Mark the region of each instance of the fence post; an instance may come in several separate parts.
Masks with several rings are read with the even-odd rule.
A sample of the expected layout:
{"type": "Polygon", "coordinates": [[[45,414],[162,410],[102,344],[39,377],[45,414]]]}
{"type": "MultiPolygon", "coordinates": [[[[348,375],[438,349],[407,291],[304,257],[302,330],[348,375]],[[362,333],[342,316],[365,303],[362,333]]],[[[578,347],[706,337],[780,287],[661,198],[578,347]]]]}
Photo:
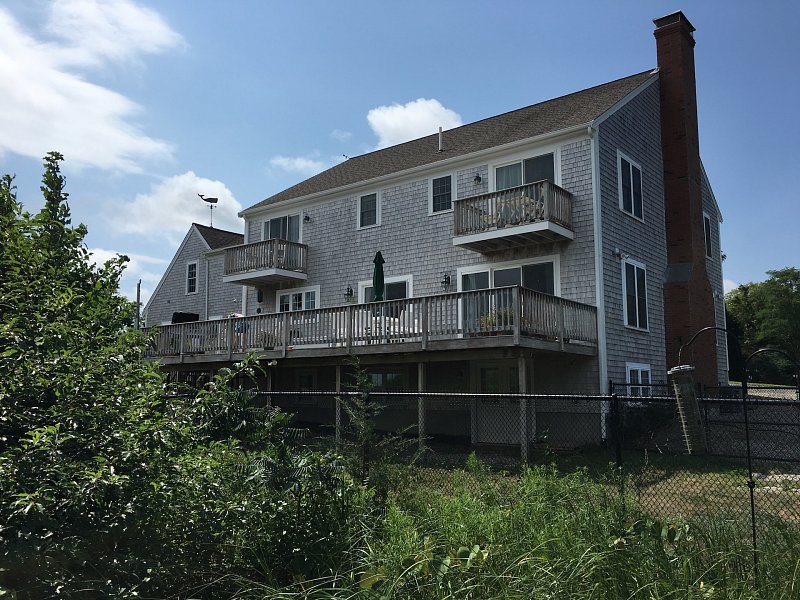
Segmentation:
{"type": "Polygon", "coordinates": [[[615,461],[619,479],[620,511],[619,527],[622,531],[626,513],[625,490],[625,476],[623,467],[622,426],[622,420],[620,400],[616,393],[613,392],[613,381],[610,386],[612,406],[612,426],[614,438],[615,450],[615,461]]]}
{"type": "Polygon", "coordinates": [[[425,390],[425,363],[419,361],[418,366],[418,390],[419,394],[418,399],[418,442],[420,451],[425,450],[425,400],[423,393],[425,390]]]}
{"type": "Polygon", "coordinates": [[[335,441],[338,448],[341,441],[341,365],[337,364],[335,368],[335,386],[337,394],[335,398],[335,441]]]}
{"type": "Polygon", "coordinates": [[[622,440],[622,419],[620,401],[616,393],[612,393],[612,416],[615,451],[615,460],[617,468],[621,470],[623,465],[622,440]]]}
{"type": "Polygon", "coordinates": [[[753,557],[754,573],[756,584],[758,586],[759,572],[758,559],[756,517],[754,493],[755,487],[755,483],[753,475],[750,438],[749,419],[747,401],[748,390],[747,387],[747,368],[745,366],[742,378],[742,402],[744,415],[747,459],[748,467],[748,480],[747,484],[749,489],[751,514],[753,557]]]}

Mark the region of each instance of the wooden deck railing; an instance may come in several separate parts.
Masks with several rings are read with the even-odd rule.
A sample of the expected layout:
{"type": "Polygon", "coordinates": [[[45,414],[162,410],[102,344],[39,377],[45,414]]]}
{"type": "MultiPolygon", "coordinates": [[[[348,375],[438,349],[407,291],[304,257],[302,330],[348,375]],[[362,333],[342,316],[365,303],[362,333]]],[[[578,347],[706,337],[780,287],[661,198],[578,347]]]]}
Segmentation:
{"type": "Polygon", "coordinates": [[[290,350],[294,348],[348,348],[372,344],[398,344],[417,342],[424,350],[430,342],[465,339],[483,336],[513,336],[516,343],[531,337],[560,342],[562,348],[569,342],[592,346],[597,344],[597,324],[595,307],[515,286],[506,288],[490,289],[354,305],[169,325],[159,327],[150,353],[153,357],[193,354],[223,354],[228,356],[252,350],[290,350]]]}
{"type": "Polygon", "coordinates": [[[476,196],[461,199],[454,201],[454,236],[467,235],[501,228],[546,221],[552,222],[572,230],[572,194],[546,180],[534,183],[476,196]]]}
{"type": "Polygon", "coordinates": [[[233,247],[225,250],[224,275],[232,275],[268,269],[280,269],[292,271],[306,272],[307,264],[307,245],[279,239],[272,239],[233,247]]]}

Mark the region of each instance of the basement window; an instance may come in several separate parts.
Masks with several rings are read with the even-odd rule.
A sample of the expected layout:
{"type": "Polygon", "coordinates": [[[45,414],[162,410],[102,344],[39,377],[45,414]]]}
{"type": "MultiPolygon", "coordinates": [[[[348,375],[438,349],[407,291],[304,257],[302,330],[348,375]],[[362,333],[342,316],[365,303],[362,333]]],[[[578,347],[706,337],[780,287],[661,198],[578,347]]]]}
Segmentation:
{"type": "Polygon", "coordinates": [[[631,363],[626,363],[626,382],[628,385],[627,395],[633,397],[651,397],[651,370],[649,364],[631,363]]]}

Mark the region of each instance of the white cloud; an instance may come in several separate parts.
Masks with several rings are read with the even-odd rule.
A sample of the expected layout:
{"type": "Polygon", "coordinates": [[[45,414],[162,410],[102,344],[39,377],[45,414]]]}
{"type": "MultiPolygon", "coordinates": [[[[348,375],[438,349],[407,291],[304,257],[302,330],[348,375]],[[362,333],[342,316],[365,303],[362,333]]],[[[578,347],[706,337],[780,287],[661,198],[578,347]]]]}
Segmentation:
{"type": "Polygon", "coordinates": [[[59,58],[69,64],[84,65],[98,65],[105,61],[134,61],[139,53],[158,53],[184,44],[183,39],[167,25],[156,12],[127,0],[60,0],[52,4],[50,18],[46,28],[53,35],[64,40],[65,44],[60,50],[59,58]]]}
{"type": "Polygon", "coordinates": [[[126,255],[130,260],[122,274],[120,282],[120,292],[130,300],[135,300],[137,282],[141,279],[142,283],[141,290],[141,300],[144,306],[158,282],[167,263],[164,259],[138,254],[112,251],[100,248],[89,249],[93,263],[101,267],[105,262],[122,254],[126,255]]]}
{"type": "Polygon", "coordinates": [[[443,106],[438,100],[420,98],[402,105],[381,106],[370,110],[367,115],[367,119],[371,128],[378,137],[378,143],[377,148],[382,148],[432,134],[438,132],[438,128],[448,129],[462,125],[462,121],[459,114],[443,106]]]}
{"type": "Polygon", "coordinates": [[[331,165],[321,160],[305,157],[288,157],[279,155],[270,159],[269,164],[274,167],[290,173],[297,173],[302,175],[309,176],[316,174],[330,167],[331,165]]]}
{"type": "Polygon", "coordinates": [[[727,293],[739,287],[738,283],[732,280],[728,279],[724,279],[723,281],[723,285],[724,293],[728,294],[727,293]]]}
{"type": "Polygon", "coordinates": [[[351,132],[335,129],[331,132],[330,137],[334,139],[342,142],[346,142],[352,138],[352,134],[351,132]]]}
{"type": "Polygon", "coordinates": [[[142,172],[141,162],[145,160],[162,160],[171,156],[172,148],[168,142],[145,135],[132,119],[142,108],[123,95],[88,81],[81,69],[122,61],[133,62],[140,54],[160,52],[181,45],[183,40],[155,13],[126,0],[95,1],[91,0],[65,0],[53,3],[46,30],[59,41],[43,41],[26,32],[9,12],[0,7],[0,76],[3,86],[0,102],[0,154],[10,152],[39,159],[50,150],[57,150],[66,156],[71,166],[90,166],[127,172],[142,172]]]}
{"type": "Polygon", "coordinates": [[[214,227],[237,232],[243,231],[243,220],[236,215],[243,208],[223,182],[198,177],[194,172],[190,171],[163,180],[153,186],[148,194],[138,194],[132,202],[109,206],[107,218],[113,228],[122,233],[130,233],[155,238],[177,234],[181,236],[185,234],[192,222],[209,224],[210,216],[209,204],[203,202],[198,196],[198,192],[208,197],[215,197],[219,200],[213,211],[214,227]]]}

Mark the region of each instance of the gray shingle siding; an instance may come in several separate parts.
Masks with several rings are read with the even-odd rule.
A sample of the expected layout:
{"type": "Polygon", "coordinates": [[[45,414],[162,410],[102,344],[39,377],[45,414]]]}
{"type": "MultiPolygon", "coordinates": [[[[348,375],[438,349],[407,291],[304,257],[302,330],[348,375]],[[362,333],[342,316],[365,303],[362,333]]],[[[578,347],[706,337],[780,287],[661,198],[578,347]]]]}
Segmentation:
{"type": "Polygon", "coordinates": [[[229,307],[226,313],[241,310],[241,286],[222,282],[222,273],[224,265],[224,253],[206,255],[207,248],[197,230],[191,229],[189,237],[177,255],[171,268],[166,271],[157,290],[148,302],[145,318],[148,326],[171,322],[173,312],[189,312],[198,314],[201,320],[221,315],[222,304],[229,307]],[[186,295],[186,265],[193,261],[197,261],[197,293],[186,295]],[[208,283],[209,299],[208,314],[206,314],[206,260],[210,261],[208,283]],[[234,295],[239,303],[235,306],[227,300],[234,295]]]}
{"type": "Polygon", "coordinates": [[[663,283],[667,260],[664,212],[663,168],[660,132],[659,86],[655,81],[601,124],[598,131],[603,248],[603,266],[608,377],[615,382],[626,382],[625,362],[649,364],[653,381],[666,381],[666,371],[663,283]],[[622,261],[612,253],[616,248],[646,266],[647,283],[648,331],[634,330],[624,325],[622,261]],[[618,150],[642,167],[643,223],[622,211],[619,206],[618,179],[618,150]]]}
{"type": "MultiPolygon", "coordinates": [[[[373,267],[372,258],[379,249],[385,257],[385,277],[412,275],[414,297],[440,293],[442,273],[449,272],[456,290],[456,268],[561,254],[560,272],[562,296],[578,301],[595,304],[594,280],[590,142],[586,139],[560,145],[562,184],[575,195],[573,213],[576,238],[573,242],[533,245],[485,255],[453,246],[453,212],[429,214],[430,177],[375,189],[381,204],[381,226],[357,230],[358,197],[370,191],[342,198],[334,198],[303,209],[311,221],[302,224],[302,242],[308,245],[308,281],[282,287],[320,286],[320,306],[341,305],[344,300],[343,294],[348,284],[357,291],[359,281],[371,281],[373,267]]],[[[466,166],[452,171],[458,199],[488,191],[489,164],[466,166]],[[474,183],[475,172],[481,175],[481,184],[474,183]]],[[[259,306],[266,312],[274,310],[273,300],[277,286],[265,289],[265,301],[259,306]]],[[[247,231],[261,231],[266,215],[248,221],[247,231]]],[[[248,313],[253,315],[258,306],[255,302],[255,290],[248,295],[248,313]]],[[[432,176],[437,177],[448,173],[434,172],[432,176]]],[[[539,152],[532,148],[529,155],[539,152]]]]}
{"type": "MultiPolygon", "coordinates": [[[[708,179],[704,172],[701,181],[701,193],[704,213],[710,217],[711,225],[711,258],[706,258],[707,271],[710,284],[715,295],[715,325],[724,329],[726,323],[725,316],[723,278],[721,254],[720,222],[717,208],[708,179]]],[[[727,347],[726,334],[718,331],[717,336],[718,362],[718,381],[724,384],[728,382],[727,347]]]]}

